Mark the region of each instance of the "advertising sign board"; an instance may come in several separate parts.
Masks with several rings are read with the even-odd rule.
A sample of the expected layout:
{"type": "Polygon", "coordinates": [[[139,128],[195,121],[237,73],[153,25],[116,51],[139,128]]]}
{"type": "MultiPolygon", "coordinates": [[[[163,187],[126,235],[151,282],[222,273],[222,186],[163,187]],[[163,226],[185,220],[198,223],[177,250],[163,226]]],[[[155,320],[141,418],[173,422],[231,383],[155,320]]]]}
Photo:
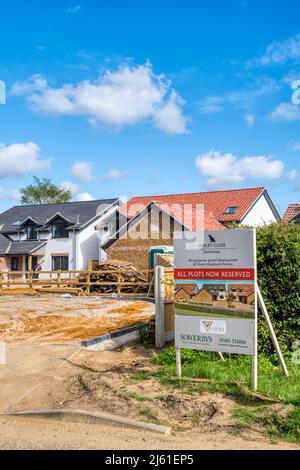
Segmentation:
{"type": "Polygon", "coordinates": [[[188,245],[184,239],[174,239],[175,261],[175,348],[184,348],[255,356],[257,347],[257,306],[256,283],[256,252],[255,229],[240,230],[208,231],[200,234],[195,232],[195,239],[200,240],[199,247],[188,245]]]}

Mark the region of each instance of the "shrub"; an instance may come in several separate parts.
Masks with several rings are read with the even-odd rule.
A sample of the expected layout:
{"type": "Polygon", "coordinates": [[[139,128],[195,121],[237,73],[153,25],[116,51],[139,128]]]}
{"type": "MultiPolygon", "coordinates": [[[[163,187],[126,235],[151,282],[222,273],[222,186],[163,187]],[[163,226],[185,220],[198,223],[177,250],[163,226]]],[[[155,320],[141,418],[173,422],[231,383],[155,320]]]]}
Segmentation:
{"type": "MultiPolygon", "coordinates": [[[[293,342],[299,339],[300,329],[300,321],[299,317],[300,307],[300,227],[292,223],[287,223],[283,224],[274,224],[257,229],[257,254],[258,282],[276,333],[284,353],[288,355],[292,353],[292,346],[293,342]]],[[[264,322],[260,319],[258,328],[259,338],[259,351],[269,355],[273,354],[274,350],[264,322]]]]}

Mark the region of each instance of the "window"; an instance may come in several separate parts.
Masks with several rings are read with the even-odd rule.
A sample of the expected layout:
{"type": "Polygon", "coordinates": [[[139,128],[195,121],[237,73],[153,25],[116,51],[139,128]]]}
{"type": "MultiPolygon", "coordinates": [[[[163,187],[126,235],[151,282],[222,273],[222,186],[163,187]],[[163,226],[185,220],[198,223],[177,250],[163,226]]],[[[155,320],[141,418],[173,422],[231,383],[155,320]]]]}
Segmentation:
{"type": "Polygon", "coordinates": [[[227,208],[224,212],[224,214],[235,214],[237,211],[238,207],[236,206],[231,206],[227,208]]]}
{"type": "Polygon", "coordinates": [[[55,271],[67,271],[69,268],[69,260],[68,256],[52,256],[52,270],[55,271]]]}
{"type": "Polygon", "coordinates": [[[59,222],[52,225],[52,237],[55,238],[67,238],[69,237],[69,233],[64,222],[59,222]]]}
{"type": "Polygon", "coordinates": [[[27,234],[27,239],[32,240],[36,240],[37,238],[37,233],[36,226],[32,225],[28,225],[26,230],[27,234]]]}
{"type": "Polygon", "coordinates": [[[17,257],[12,257],[11,260],[11,271],[18,271],[19,269],[19,258],[17,257]]]}

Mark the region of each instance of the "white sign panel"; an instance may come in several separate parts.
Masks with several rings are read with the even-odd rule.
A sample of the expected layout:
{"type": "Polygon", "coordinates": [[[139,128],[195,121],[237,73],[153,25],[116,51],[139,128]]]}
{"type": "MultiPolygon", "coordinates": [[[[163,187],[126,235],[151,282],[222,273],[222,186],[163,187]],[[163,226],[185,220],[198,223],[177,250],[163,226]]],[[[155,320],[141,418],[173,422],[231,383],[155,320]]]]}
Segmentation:
{"type": "Polygon", "coordinates": [[[256,279],[255,230],[225,230],[200,233],[195,233],[195,240],[203,240],[200,244],[193,249],[187,248],[186,240],[174,239],[175,261],[175,344],[177,348],[184,348],[249,355],[254,355],[256,351],[256,324],[257,314],[255,285],[256,279]]]}

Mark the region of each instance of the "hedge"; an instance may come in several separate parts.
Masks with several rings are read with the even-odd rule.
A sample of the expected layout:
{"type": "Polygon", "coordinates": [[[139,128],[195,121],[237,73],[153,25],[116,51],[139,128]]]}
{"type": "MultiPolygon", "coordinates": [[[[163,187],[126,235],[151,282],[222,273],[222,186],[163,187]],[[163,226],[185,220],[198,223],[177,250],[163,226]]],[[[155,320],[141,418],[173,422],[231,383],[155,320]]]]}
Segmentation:
{"type": "MultiPolygon", "coordinates": [[[[257,229],[257,256],[258,282],[275,330],[282,348],[285,355],[291,355],[293,351],[293,345],[300,337],[300,227],[293,223],[281,223],[262,227],[257,229]]],[[[264,323],[260,318],[259,323],[259,351],[269,355],[274,354],[274,350],[264,323]]]]}

